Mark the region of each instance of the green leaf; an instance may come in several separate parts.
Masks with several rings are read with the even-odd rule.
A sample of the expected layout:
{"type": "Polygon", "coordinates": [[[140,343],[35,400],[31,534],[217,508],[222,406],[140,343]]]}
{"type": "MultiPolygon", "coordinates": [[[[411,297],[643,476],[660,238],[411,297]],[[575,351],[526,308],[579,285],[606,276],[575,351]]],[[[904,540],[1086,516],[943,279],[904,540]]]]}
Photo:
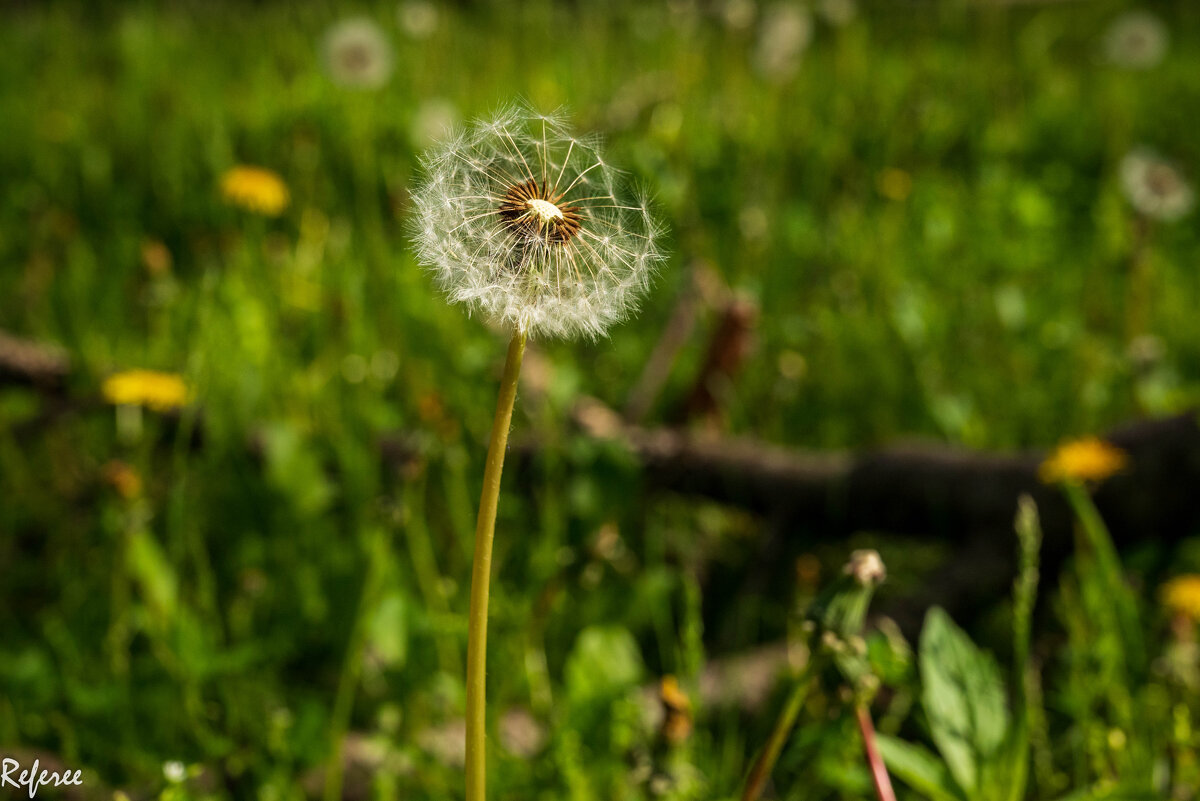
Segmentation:
{"type": "Polygon", "coordinates": [[[573,699],[592,699],[610,697],[622,694],[640,682],[644,672],[643,661],[635,639],[627,629],[617,626],[595,626],[586,628],[580,633],[565,665],[565,676],[568,695],[573,699]]]}
{"type": "Polygon", "coordinates": [[[175,617],[178,607],[178,594],[175,573],[164,551],[149,532],[139,527],[128,534],[126,557],[126,567],[137,585],[144,600],[158,623],[165,627],[175,617]]]}
{"type": "Polygon", "coordinates": [[[1112,789],[1099,790],[1095,788],[1085,788],[1072,792],[1065,796],[1060,797],[1057,801],[1161,801],[1162,795],[1149,791],[1126,787],[1119,787],[1112,789]]]}
{"type": "Polygon", "coordinates": [[[877,735],[877,743],[888,770],[915,790],[933,801],[965,801],[965,797],[945,764],[926,748],[888,735],[877,735]]]}
{"type": "Polygon", "coordinates": [[[956,626],[944,610],[934,607],[927,614],[920,642],[920,670],[922,678],[923,704],[929,721],[932,737],[958,784],[971,798],[992,796],[998,789],[991,780],[994,773],[1003,776],[996,763],[1005,756],[1004,747],[1010,720],[999,670],[994,660],[976,647],[966,634],[956,626]]]}
{"type": "Polygon", "coordinates": [[[368,639],[372,653],[385,665],[391,669],[402,668],[406,661],[408,642],[408,613],[406,599],[400,591],[393,591],[381,599],[371,618],[368,639]]]}

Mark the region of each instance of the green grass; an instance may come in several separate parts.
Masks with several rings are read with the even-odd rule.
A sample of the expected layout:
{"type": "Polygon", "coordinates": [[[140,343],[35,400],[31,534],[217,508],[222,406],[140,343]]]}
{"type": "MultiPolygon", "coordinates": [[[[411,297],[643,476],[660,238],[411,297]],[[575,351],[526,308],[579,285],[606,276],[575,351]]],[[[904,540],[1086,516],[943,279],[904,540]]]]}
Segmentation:
{"type": "MultiPolygon", "coordinates": [[[[457,795],[462,777],[415,746],[417,732],[459,713],[471,529],[504,341],[436,295],[407,243],[408,193],[427,137],[418,120],[441,102],[467,120],[521,96],[546,109],[567,104],[578,127],[605,133],[611,158],[653,190],[674,251],[641,315],[599,343],[536,343],[553,368],[545,401],[518,406],[514,436],[549,443],[549,453],[506,482],[497,531],[490,694],[496,707],[537,704],[542,649],[554,702],[537,712],[553,733],[548,758],[528,764],[500,755],[493,776],[499,797],[642,797],[631,765],[664,761],[638,727],[625,689],[668,671],[692,682],[701,659],[698,600],[688,572],[697,539],[753,548],[764,526],[723,509],[645,496],[634,468],[619,450],[570,436],[569,407],[583,393],[621,407],[695,262],[703,261],[762,306],[756,348],[727,401],[729,431],[802,448],[860,447],[910,435],[991,448],[1039,447],[1136,416],[1184,409],[1200,391],[1198,217],[1153,229],[1150,332],[1163,341],[1164,359],[1144,374],[1131,367],[1125,324],[1134,215],[1119,189],[1118,162],[1133,146],[1150,145],[1200,180],[1200,9],[1184,2],[1156,6],[1173,36],[1165,63],[1142,73],[1104,64],[1098,42],[1121,2],[1021,5],[869,2],[846,29],[819,22],[794,77],[770,81],[752,67],[758,29],[729,30],[717,14],[682,3],[479,3],[444,7],[430,39],[407,37],[391,5],[176,3],[21,5],[0,18],[0,328],[64,346],[74,358],[73,396],[91,398],[110,371],[145,366],[184,374],[203,413],[177,426],[149,418],[140,442],[120,441],[109,409],[72,412],[34,436],[15,432],[43,403],[24,390],[0,390],[0,745],[41,746],[98,771],[106,783],[157,792],[165,759],[223,771],[222,794],[297,797],[300,776],[324,760],[333,701],[364,584],[365,658],[351,726],[386,737],[390,760],[378,779],[402,794],[457,795]],[[321,69],[321,34],[350,13],[373,17],[394,43],[396,70],[384,89],[363,93],[338,88],[321,69]],[[288,182],[293,204],[279,219],[258,218],[223,204],[216,185],[238,163],[268,166],[288,182]],[[101,480],[110,459],[130,462],[146,479],[144,498],[124,501],[101,480]],[[589,547],[603,525],[616,525],[629,550],[626,560],[601,558],[589,547]],[[599,641],[624,657],[616,681],[591,687],[599,641]],[[151,276],[140,255],[147,241],[164,242],[174,261],[168,276],[151,276]],[[380,464],[378,440],[399,431],[413,460],[380,464]],[[897,200],[880,190],[885,169],[911,176],[911,193],[897,200]],[[203,423],[204,448],[187,445],[192,423],[203,423]]],[[[678,798],[731,794],[771,716],[753,722],[719,716],[690,742],[678,798]]],[[[790,798],[866,797],[849,718],[833,720],[843,740],[805,731],[780,765],[797,776],[815,765],[823,790],[792,789],[790,798]]],[[[779,633],[791,599],[748,600],[767,617],[718,643],[730,651],[779,633]]],[[[662,421],[688,389],[704,352],[699,334],[672,371],[652,421],[662,421]]]]}

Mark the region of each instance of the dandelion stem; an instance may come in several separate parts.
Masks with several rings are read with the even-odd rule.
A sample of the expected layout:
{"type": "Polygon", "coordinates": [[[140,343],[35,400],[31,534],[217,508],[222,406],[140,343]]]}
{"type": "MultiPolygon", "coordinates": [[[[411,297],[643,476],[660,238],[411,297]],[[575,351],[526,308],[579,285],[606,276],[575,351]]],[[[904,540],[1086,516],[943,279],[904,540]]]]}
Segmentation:
{"type": "Polygon", "coordinates": [[[896,797],[884,762],[877,746],[874,728],[867,705],[859,702],[856,706],[856,715],[863,741],[867,761],[871,771],[873,782],[879,801],[896,801],[896,797]]]}
{"type": "Polygon", "coordinates": [[[508,347],[488,450],[476,530],[469,609],[466,705],[466,801],[483,801],[486,797],[485,706],[487,615],[493,541],[502,471],[511,419],[526,340],[525,332],[517,330],[508,347]]]}
{"type": "Polygon", "coordinates": [[[773,768],[786,742],[806,698],[813,680],[818,672],[813,665],[820,660],[816,654],[810,654],[809,659],[797,680],[789,697],[764,748],[760,753],[747,777],[740,801],[756,801],[761,794],[773,768]]]}

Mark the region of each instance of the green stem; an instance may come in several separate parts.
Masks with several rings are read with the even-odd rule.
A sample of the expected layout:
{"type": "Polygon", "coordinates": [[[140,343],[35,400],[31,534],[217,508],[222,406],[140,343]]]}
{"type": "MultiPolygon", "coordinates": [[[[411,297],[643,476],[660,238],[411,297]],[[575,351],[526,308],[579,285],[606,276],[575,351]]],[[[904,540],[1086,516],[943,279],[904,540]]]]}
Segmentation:
{"type": "Polygon", "coordinates": [[[1100,580],[1109,600],[1108,606],[1123,646],[1120,653],[1124,668],[1139,676],[1144,669],[1145,647],[1135,597],[1124,577],[1123,566],[1110,534],[1086,487],[1077,482],[1068,482],[1064,487],[1067,498],[1080,523],[1086,546],[1095,562],[1100,580]]]}
{"type": "MultiPolygon", "coordinates": [[[[441,588],[442,575],[438,566],[428,528],[425,523],[424,503],[425,483],[422,479],[409,492],[408,513],[404,522],[404,528],[410,556],[419,589],[427,606],[437,616],[445,618],[450,614],[449,606],[441,588]]],[[[454,642],[439,626],[435,636],[435,645],[441,670],[458,676],[462,668],[460,654],[454,642]]]]}
{"type": "Polygon", "coordinates": [[[797,681],[778,719],[770,737],[747,777],[743,792],[740,801],[757,801],[794,725],[817,671],[814,666],[818,659],[815,653],[810,653],[808,661],[797,681]]]}
{"type": "Polygon", "coordinates": [[[343,746],[350,722],[355,696],[361,675],[368,635],[369,617],[375,609],[386,562],[386,537],[381,533],[373,531],[366,551],[370,563],[351,630],[343,664],[340,674],[330,724],[330,750],[323,791],[323,801],[338,801],[342,798],[344,766],[343,746]]]}
{"type": "Polygon", "coordinates": [[[503,464],[526,338],[525,332],[517,330],[509,344],[488,450],[476,529],[469,612],[467,680],[466,695],[466,801],[486,801],[485,706],[487,617],[493,541],[503,464]]]}

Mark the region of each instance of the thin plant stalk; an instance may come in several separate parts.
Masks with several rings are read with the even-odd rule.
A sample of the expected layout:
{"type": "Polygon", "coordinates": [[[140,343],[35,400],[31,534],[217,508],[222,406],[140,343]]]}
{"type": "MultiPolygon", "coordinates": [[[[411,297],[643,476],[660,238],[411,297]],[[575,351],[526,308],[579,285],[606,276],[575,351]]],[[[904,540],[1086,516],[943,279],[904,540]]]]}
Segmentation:
{"type": "Polygon", "coordinates": [[[526,341],[525,332],[518,330],[510,341],[499,390],[499,395],[488,450],[476,530],[469,609],[466,702],[466,801],[484,801],[486,797],[485,705],[487,620],[493,540],[503,465],[511,419],[526,341]]]}
{"type": "Polygon", "coordinates": [[[355,696],[361,676],[367,643],[369,616],[376,607],[379,591],[384,578],[385,552],[386,543],[381,533],[373,532],[367,550],[369,565],[351,631],[342,668],[339,677],[330,724],[330,748],[322,797],[323,801],[341,801],[343,788],[344,762],[343,747],[353,708],[355,696]]]}
{"type": "Polygon", "coordinates": [[[740,801],[756,801],[760,796],[775,764],[787,740],[810,689],[817,672],[813,666],[819,660],[814,653],[809,659],[786,702],[767,742],[760,753],[747,777],[740,801]]]}
{"type": "MultiPolygon", "coordinates": [[[[408,497],[408,512],[404,525],[409,554],[420,591],[426,604],[432,612],[439,616],[448,616],[450,612],[446,598],[441,589],[442,576],[434,552],[429,530],[425,523],[424,505],[425,483],[422,479],[412,488],[408,497]]],[[[437,632],[434,639],[440,669],[456,676],[461,674],[462,664],[457,645],[443,632],[437,632]]]]}
{"type": "Polygon", "coordinates": [[[865,704],[859,702],[856,706],[856,715],[861,735],[863,740],[864,750],[871,773],[874,787],[879,801],[896,801],[896,797],[884,762],[878,748],[873,725],[868,708],[865,704]]]}
{"type": "Polygon", "coordinates": [[[1095,562],[1100,579],[1110,600],[1115,624],[1123,642],[1121,653],[1127,669],[1137,673],[1144,669],[1145,646],[1134,595],[1125,581],[1122,564],[1109,532],[1086,487],[1078,482],[1068,482],[1062,486],[1079,523],[1083,538],[1083,549],[1095,562]]]}

